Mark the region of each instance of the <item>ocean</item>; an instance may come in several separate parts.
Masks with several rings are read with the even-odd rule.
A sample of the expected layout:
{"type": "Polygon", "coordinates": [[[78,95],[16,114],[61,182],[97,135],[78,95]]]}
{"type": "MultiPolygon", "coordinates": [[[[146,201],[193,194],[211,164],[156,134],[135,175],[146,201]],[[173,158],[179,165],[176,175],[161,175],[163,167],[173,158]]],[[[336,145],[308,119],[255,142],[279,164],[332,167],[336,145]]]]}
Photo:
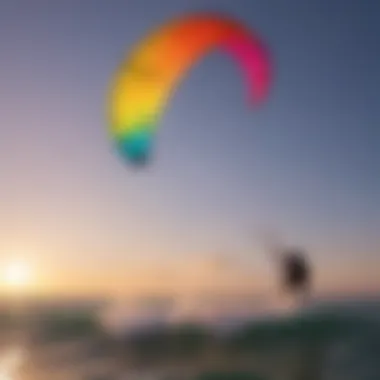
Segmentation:
{"type": "MultiPolygon", "coordinates": [[[[23,338],[12,341],[3,338],[0,365],[0,380],[41,380],[45,379],[94,380],[107,379],[111,380],[134,379],[233,379],[244,378],[254,380],[380,380],[380,299],[356,300],[317,303],[309,308],[288,313],[272,313],[265,315],[224,318],[220,315],[216,324],[209,320],[204,324],[216,337],[210,345],[202,343],[202,354],[194,357],[194,352],[179,357],[172,351],[162,360],[167,343],[162,343],[156,350],[161,359],[154,362],[140,361],[138,365],[131,360],[133,348],[129,347],[126,336],[133,332],[145,332],[145,337],[161,328],[170,329],[169,324],[154,324],[145,317],[143,326],[139,322],[141,315],[135,320],[137,329],[129,322],[127,335],[105,329],[101,333],[89,325],[88,321],[76,322],[72,313],[70,323],[63,322],[66,317],[60,312],[60,321],[56,321],[57,331],[53,333],[46,319],[39,328],[37,335],[44,331],[43,339],[24,330],[23,338]],[[245,377],[238,376],[242,371],[249,374],[245,377]]],[[[198,319],[196,324],[202,324],[198,319]]]]}

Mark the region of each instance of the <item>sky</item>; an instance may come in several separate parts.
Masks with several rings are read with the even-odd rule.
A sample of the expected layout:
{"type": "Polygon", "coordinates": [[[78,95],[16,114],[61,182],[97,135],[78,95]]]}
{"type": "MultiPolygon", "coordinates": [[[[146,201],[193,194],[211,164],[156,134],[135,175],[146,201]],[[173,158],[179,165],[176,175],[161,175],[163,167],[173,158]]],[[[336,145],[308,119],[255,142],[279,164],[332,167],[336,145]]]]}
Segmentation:
{"type": "Polygon", "coordinates": [[[151,289],[215,285],[259,292],[268,287],[273,277],[273,266],[261,244],[265,231],[274,231],[284,242],[306,247],[315,266],[316,286],[321,291],[379,290],[380,260],[380,149],[380,109],[378,100],[380,53],[378,41],[380,5],[374,1],[334,0],[234,0],[163,0],[155,2],[146,0],[2,0],[0,6],[0,45],[2,49],[0,71],[0,171],[2,179],[0,190],[0,250],[3,263],[17,256],[25,258],[35,270],[35,292],[70,293],[135,292],[151,289]],[[107,136],[106,103],[112,75],[129,50],[151,29],[178,15],[201,10],[225,11],[259,34],[271,51],[275,72],[273,87],[268,102],[256,112],[247,106],[246,91],[242,73],[230,58],[221,51],[211,52],[193,67],[177,88],[162,117],[153,160],[148,168],[137,172],[120,160],[107,136]]]}

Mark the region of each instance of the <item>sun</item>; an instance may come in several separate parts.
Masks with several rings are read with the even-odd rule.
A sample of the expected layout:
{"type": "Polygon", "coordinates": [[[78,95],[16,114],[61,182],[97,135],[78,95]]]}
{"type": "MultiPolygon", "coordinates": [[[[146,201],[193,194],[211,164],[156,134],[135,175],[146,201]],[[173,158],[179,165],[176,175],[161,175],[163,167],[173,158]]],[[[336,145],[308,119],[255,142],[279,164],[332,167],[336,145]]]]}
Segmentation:
{"type": "Polygon", "coordinates": [[[4,271],[4,280],[6,284],[10,287],[15,288],[23,287],[29,283],[31,275],[31,270],[29,266],[25,261],[21,260],[15,260],[10,262],[5,266],[4,271]]]}

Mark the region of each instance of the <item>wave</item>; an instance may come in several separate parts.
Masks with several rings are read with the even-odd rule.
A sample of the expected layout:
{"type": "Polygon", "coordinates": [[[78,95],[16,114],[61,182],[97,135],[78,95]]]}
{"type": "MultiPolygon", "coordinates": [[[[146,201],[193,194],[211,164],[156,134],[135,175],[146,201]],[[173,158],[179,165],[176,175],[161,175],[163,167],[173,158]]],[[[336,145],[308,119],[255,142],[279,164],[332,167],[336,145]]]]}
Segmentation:
{"type": "MultiPolygon", "coordinates": [[[[307,379],[330,380],[380,380],[380,374],[380,302],[369,302],[327,303],[289,313],[273,312],[268,314],[224,319],[219,315],[214,322],[194,319],[193,321],[177,320],[148,315],[142,324],[132,318],[124,334],[110,334],[103,322],[102,314],[82,313],[51,314],[43,319],[39,333],[44,342],[57,342],[85,339],[92,341],[93,346],[101,347],[103,351],[112,350],[112,355],[119,356],[122,362],[142,364],[146,367],[152,367],[166,363],[184,363],[193,368],[211,356],[214,363],[224,364],[223,372],[230,373],[227,365],[238,365],[243,372],[245,365],[265,379],[283,379],[277,375],[283,373],[294,367],[301,368],[307,375],[307,379]]],[[[134,318],[139,315],[135,311],[134,318]]]]}

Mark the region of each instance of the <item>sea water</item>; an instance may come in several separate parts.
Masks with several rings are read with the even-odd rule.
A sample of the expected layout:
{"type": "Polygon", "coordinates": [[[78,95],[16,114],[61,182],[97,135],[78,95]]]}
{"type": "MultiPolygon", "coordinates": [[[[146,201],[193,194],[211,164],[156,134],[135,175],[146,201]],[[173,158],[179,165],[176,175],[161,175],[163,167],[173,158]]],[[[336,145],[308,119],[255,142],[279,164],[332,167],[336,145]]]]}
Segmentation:
{"type": "MultiPolygon", "coordinates": [[[[265,380],[380,380],[380,300],[365,301],[339,302],[319,305],[307,310],[301,310],[288,315],[274,315],[260,318],[255,322],[250,321],[251,340],[254,344],[252,353],[257,356],[257,373],[265,380]],[[299,378],[296,370],[292,376],[287,367],[294,366],[294,360],[297,368],[301,364],[309,368],[310,373],[299,378]]],[[[47,379],[90,380],[101,378],[110,380],[148,377],[153,379],[165,378],[165,369],[157,369],[143,368],[140,376],[135,369],[117,367],[112,357],[103,358],[80,355],[79,351],[85,350],[86,345],[91,344],[91,338],[87,343],[79,341],[62,343],[53,341],[42,347],[29,345],[25,356],[34,369],[24,370],[14,374],[0,374],[8,380],[40,380],[47,379]],[[76,352],[70,358],[69,351],[76,352]],[[54,350],[62,352],[54,355],[54,350]],[[60,360],[59,355],[67,358],[60,360]]],[[[0,368],[14,353],[14,346],[11,346],[12,355],[5,349],[1,353],[0,368]]]]}

